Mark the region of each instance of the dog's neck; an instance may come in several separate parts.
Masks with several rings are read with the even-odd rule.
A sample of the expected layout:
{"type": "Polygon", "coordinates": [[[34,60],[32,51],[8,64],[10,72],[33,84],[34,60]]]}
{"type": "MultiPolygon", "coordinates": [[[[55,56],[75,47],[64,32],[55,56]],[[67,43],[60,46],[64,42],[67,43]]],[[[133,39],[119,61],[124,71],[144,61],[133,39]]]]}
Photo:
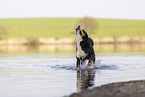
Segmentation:
{"type": "Polygon", "coordinates": [[[76,36],[76,42],[77,40],[76,45],[76,52],[77,50],[76,55],[79,59],[80,57],[82,61],[87,55],[82,49],[81,44],[80,44],[82,40],[83,42],[83,40],[79,32],[78,32],[76,36]]]}
{"type": "Polygon", "coordinates": [[[78,32],[76,36],[77,45],[79,45],[82,40],[82,38],[80,34],[78,32]]]}

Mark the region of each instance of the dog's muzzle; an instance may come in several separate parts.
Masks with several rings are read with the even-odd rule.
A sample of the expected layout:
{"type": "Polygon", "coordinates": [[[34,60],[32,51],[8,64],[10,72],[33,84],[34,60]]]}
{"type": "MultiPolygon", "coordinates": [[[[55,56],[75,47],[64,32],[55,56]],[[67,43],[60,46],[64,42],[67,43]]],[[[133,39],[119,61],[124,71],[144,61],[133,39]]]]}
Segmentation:
{"type": "Polygon", "coordinates": [[[81,27],[79,25],[76,29],[76,34],[80,34],[81,37],[85,36],[85,35],[81,27]]]}
{"type": "Polygon", "coordinates": [[[76,33],[79,29],[79,31],[82,31],[82,29],[79,25],[76,29],[76,33]]]}

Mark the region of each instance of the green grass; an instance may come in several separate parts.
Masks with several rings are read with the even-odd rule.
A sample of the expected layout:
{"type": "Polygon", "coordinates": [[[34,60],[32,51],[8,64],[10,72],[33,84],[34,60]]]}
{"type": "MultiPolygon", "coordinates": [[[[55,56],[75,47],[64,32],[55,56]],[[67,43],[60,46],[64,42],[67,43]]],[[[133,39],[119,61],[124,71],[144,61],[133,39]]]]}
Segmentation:
{"type": "MultiPolygon", "coordinates": [[[[0,19],[0,27],[5,27],[8,31],[8,38],[24,38],[30,35],[35,35],[40,38],[49,38],[53,37],[58,38],[65,38],[63,37],[74,38],[75,36],[75,27],[76,23],[79,18],[24,18],[20,19],[0,19]]],[[[145,37],[145,20],[130,20],[112,19],[96,19],[98,23],[99,28],[95,32],[95,33],[90,35],[90,36],[95,38],[95,37],[99,38],[108,37],[113,37],[113,35],[117,35],[119,37],[125,37],[130,36],[135,37],[133,36],[141,37],[145,37]]]]}
{"type": "Polygon", "coordinates": [[[140,37],[142,36],[145,37],[145,20],[128,20],[112,19],[98,19],[99,25],[98,33],[97,31],[95,35],[95,36],[104,37],[106,36],[111,37],[114,35],[117,35],[119,37],[128,37],[126,36],[137,37],[135,36],[140,37]]]}

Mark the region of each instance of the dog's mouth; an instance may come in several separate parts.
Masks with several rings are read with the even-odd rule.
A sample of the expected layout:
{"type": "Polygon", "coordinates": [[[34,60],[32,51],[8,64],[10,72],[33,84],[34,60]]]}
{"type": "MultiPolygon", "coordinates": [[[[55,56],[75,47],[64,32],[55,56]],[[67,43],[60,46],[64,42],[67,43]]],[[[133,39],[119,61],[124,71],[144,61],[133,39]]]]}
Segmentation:
{"type": "Polygon", "coordinates": [[[81,37],[85,36],[85,35],[81,27],[79,25],[76,29],[76,35],[79,34],[80,34],[81,37]]]}

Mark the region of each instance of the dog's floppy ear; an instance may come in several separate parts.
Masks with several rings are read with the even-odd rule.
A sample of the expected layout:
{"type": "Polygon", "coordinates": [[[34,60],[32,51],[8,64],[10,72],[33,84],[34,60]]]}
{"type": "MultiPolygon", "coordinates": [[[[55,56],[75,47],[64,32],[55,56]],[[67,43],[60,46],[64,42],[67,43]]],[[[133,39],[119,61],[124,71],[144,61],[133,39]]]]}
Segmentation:
{"type": "Polygon", "coordinates": [[[81,37],[84,37],[86,35],[82,29],[81,32],[81,37]]]}
{"type": "Polygon", "coordinates": [[[88,38],[88,35],[84,29],[82,29],[82,37],[88,38]]]}

